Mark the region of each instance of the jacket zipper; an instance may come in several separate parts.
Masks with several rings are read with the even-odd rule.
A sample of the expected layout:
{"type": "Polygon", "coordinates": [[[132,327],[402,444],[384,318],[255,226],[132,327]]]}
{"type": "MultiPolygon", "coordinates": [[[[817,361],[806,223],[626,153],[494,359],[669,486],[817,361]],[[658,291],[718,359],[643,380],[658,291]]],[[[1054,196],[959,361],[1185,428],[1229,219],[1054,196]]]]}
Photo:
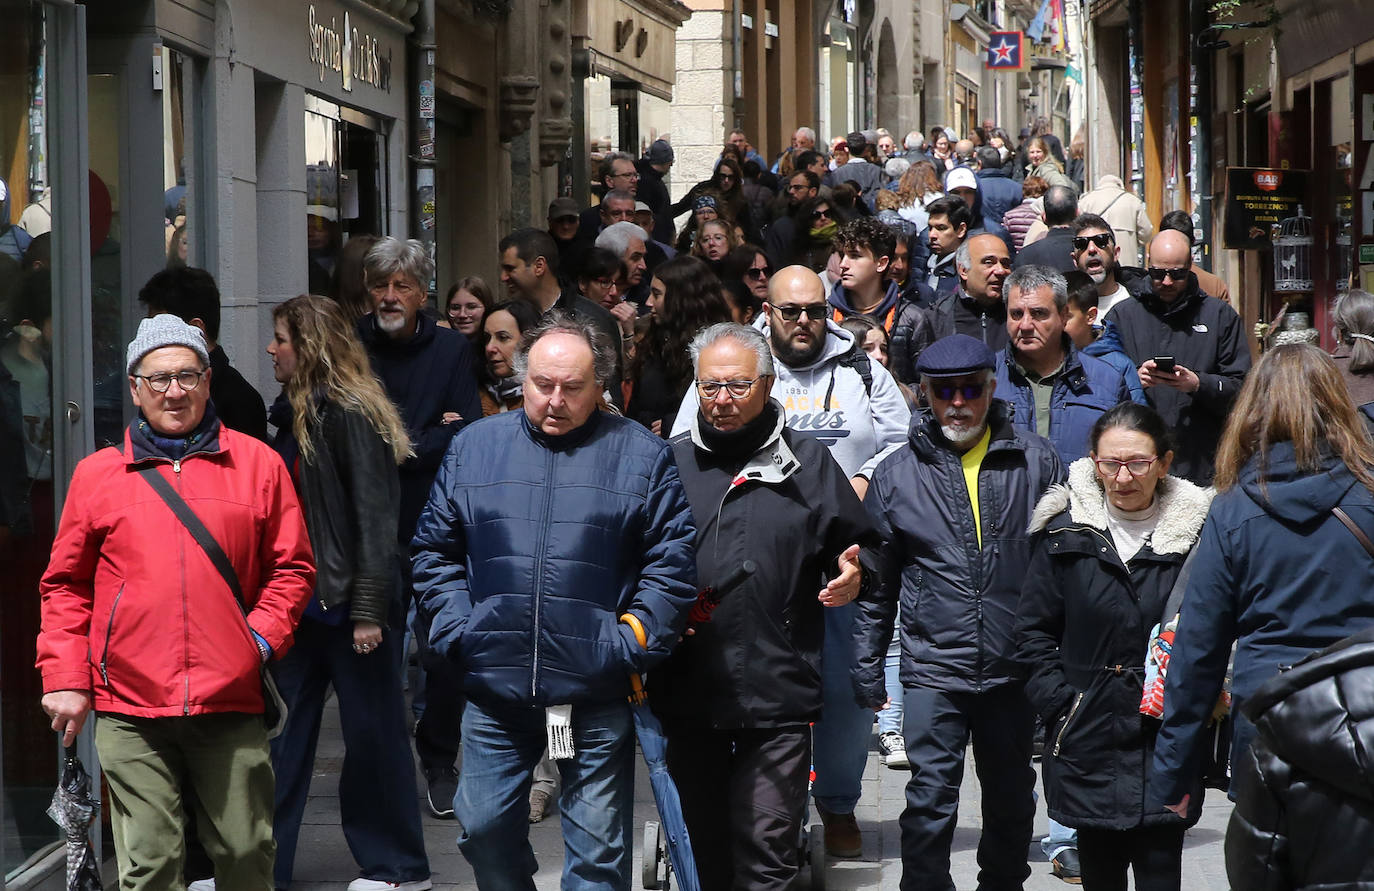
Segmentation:
{"type": "Polygon", "coordinates": [[[112,604],[108,618],[106,635],[100,663],[100,670],[103,682],[108,689],[109,685],[107,666],[114,616],[125,588],[122,584],[112,604]]]}
{"type": "MultiPolygon", "coordinates": [[[[539,646],[545,550],[547,543],[547,534],[551,504],[548,485],[544,486],[544,515],[541,525],[535,565],[536,569],[533,624],[533,652],[531,676],[531,697],[537,697],[537,682],[539,666],[539,646]]],[[[546,448],[546,480],[551,483],[553,475],[553,451],[546,448]]]]}
{"type": "MultiPolygon", "coordinates": [[[[189,716],[189,696],[190,692],[189,683],[190,666],[189,651],[189,622],[185,564],[185,536],[178,536],[179,550],[179,565],[183,619],[183,655],[185,668],[183,678],[184,695],[183,704],[183,716],[189,716]]],[[[174,460],[172,463],[178,494],[181,494],[181,460],[174,460]]]]}
{"type": "Polygon", "coordinates": [[[1057,757],[1060,753],[1063,737],[1075,714],[1084,696],[1084,692],[1078,692],[1063,725],[1057,735],[1053,751],[1053,755],[1057,757]]]}

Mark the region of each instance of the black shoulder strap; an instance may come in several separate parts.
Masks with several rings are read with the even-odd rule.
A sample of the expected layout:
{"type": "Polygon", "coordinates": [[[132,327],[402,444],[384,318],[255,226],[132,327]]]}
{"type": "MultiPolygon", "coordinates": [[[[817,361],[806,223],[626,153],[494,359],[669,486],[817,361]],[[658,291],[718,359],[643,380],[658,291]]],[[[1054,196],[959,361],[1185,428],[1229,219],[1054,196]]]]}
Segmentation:
{"type": "Polygon", "coordinates": [[[873,378],[870,357],[857,342],[850,349],[838,359],[840,365],[855,370],[861,378],[867,395],[871,397],[873,378]]]}
{"type": "Polygon", "coordinates": [[[199,546],[203,549],[234,595],[242,611],[247,611],[239,578],[228,557],[210,531],[186,502],[157,470],[156,463],[146,463],[136,469],[185,526],[199,546]]]}

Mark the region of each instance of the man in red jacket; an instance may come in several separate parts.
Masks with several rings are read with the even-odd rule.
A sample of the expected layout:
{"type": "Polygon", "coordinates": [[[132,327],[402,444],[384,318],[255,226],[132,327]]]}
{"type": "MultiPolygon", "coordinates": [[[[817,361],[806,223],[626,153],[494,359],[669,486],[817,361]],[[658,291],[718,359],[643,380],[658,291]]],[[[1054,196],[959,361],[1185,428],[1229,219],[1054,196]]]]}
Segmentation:
{"type": "Polygon", "coordinates": [[[81,461],[74,472],[47,570],[41,580],[42,624],[37,643],[37,665],[43,678],[42,706],[65,744],[72,744],[93,707],[99,715],[95,743],[108,784],[121,888],[164,889],[182,884],[183,812],[192,806],[220,889],[272,888],[274,783],[262,713],[261,664],[288,649],[298,620],[313,590],[316,569],[300,506],[286,468],[269,446],[220,425],[209,397],[209,355],[202,333],[173,315],[163,314],[144,320],[126,354],[130,388],[139,416],[127,429],[123,448],[105,448],[81,461]],[[242,590],[243,606],[206,552],[151,485],[156,473],[186,502],[226,555],[242,590]],[[183,802],[182,789],[196,793],[183,802]]]}

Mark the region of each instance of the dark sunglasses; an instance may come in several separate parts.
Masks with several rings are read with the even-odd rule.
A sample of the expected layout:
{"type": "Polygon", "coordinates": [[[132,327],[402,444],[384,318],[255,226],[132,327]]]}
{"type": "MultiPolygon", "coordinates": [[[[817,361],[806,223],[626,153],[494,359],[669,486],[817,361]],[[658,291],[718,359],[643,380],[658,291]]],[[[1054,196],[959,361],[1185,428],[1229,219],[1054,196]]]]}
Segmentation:
{"type": "Polygon", "coordinates": [[[1149,267],[1148,272],[1150,278],[1156,281],[1162,281],[1167,277],[1174,282],[1181,282],[1186,279],[1190,271],[1188,267],[1170,268],[1149,267]]]}
{"type": "Polygon", "coordinates": [[[769,305],[787,322],[797,322],[804,313],[810,321],[819,321],[825,319],[830,311],[826,303],[801,306],[778,306],[770,303],[769,305]]]}
{"type": "Polygon", "coordinates": [[[744,271],[749,278],[758,279],[767,278],[773,274],[773,269],[769,266],[763,267],[751,267],[744,271]]]}
{"type": "Polygon", "coordinates": [[[1090,242],[1095,245],[1100,249],[1105,249],[1111,246],[1114,242],[1114,236],[1109,233],[1101,233],[1090,236],[1077,236],[1072,239],[1073,250],[1080,252],[1086,250],[1090,242]]]}
{"type": "Polygon", "coordinates": [[[943,384],[932,384],[930,390],[933,396],[940,401],[952,401],[956,393],[960,394],[965,401],[972,401],[978,399],[983,393],[986,387],[983,383],[958,386],[943,384]]]}
{"type": "Polygon", "coordinates": [[[811,217],[812,220],[825,219],[834,219],[830,216],[831,212],[829,209],[819,209],[812,212],[811,217]]]}

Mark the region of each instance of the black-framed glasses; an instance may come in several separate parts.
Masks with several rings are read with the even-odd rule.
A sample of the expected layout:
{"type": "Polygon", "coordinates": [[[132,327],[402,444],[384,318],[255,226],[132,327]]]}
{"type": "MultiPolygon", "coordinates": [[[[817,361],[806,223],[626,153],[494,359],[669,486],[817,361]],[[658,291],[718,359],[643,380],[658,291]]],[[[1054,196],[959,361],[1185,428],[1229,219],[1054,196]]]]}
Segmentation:
{"type": "Polygon", "coordinates": [[[196,371],[186,370],[173,373],[161,373],[150,375],[135,374],[130,376],[144,381],[151,390],[160,393],[166,393],[170,388],[172,381],[176,381],[182,390],[190,391],[195,389],[208,369],[196,371]]]}
{"type": "Polygon", "coordinates": [[[1100,249],[1104,250],[1110,247],[1114,242],[1114,235],[1110,233],[1101,233],[1089,236],[1077,236],[1072,239],[1073,249],[1078,252],[1086,250],[1090,242],[1100,249]]]}
{"type": "Polygon", "coordinates": [[[726,392],[731,399],[739,399],[748,396],[753,387],[762,377],[749,380],[732,380],[728,381],[700,380],[695,382],[695,386],[702,397],[706,399],[715,399],[722,391],[726,392]]]}
{"type": "Polygon", "coordinates": [[[1158,459],[1157,455],[1146,459],[1134,459],[1127,461],[1122,461],[1111,459],[1093,459],[1098,471],[1106,477],[1115,478],[1124,466],[1132,477],[1140,477],[1147,473],[1158,459]]]}
{"type": "Polygon", "coordinates": [[[1152,280],[1161,282],[1167,277],[1174,282],[1180,282],[1186,279],[1190,270],[1188,267],[1171,268],[1149,267],[1147,272],[1152,280]]]}
{"type": "Polygon", "coordinates": [[[825,319],[830,311],[827,304],[823,303],[801,306],[779,306],[770,302],[769,304],[786,322],[797,322],[804,313],[810,321],[820,321],[825,319]]]}
{"type": "Polygon", "coordinates": [[[758,280],[766,278],[772,275],[774,270],[769,266],[763,267],[751,267],[745,270],[745,275],[750,278],[758,280]]]}
{"type": "Polygon", "coordinates": [[[823,219],[833,220],[830,209],[817,209],[812,212],[811,217],[812,221],[823,219]]]}
{"type": "Polygon", "coordinates": [[[632,170],[628,172],[610,174],[611,178],[618,178],[641,179],[640,175],[637,170],[632,170]]]}
{"type": "Polygon", "coordinates": [[[962,396],[964,401],[972,401],[978,399],[986,389],[986,384],[982,383],[961,385],[945,384],[931,384],[930,389],[933,396],[940,401],[952,401],[956,393],[962,396]]]}

